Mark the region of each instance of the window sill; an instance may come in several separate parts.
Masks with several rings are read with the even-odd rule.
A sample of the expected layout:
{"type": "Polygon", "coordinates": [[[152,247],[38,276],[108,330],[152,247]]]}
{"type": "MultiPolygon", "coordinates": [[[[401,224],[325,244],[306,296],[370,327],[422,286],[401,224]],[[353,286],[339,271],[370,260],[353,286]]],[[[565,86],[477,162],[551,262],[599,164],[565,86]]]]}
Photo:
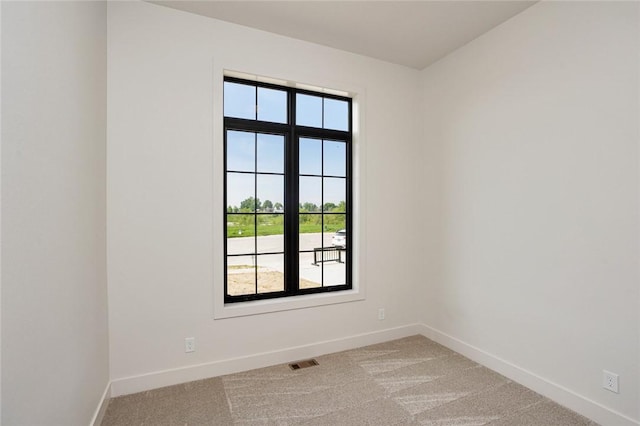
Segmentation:
{"type": "Polygon", "coordinates": [[[311,307],[360,301],[365,299],[364,291],[353,289],[344,291],[295,296],[284,298],[263,300],[230,304],[216,303],[214,307],[214,319],[221,319],[271,313],[275,312],[307,308],[311,307]]]}

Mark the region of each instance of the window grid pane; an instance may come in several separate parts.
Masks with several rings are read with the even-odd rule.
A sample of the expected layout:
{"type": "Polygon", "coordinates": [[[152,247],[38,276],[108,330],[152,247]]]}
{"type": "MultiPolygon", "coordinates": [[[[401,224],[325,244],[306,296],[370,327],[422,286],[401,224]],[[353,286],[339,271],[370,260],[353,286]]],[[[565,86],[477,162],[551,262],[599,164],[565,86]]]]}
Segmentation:
{"type": "Polygon", "coordinates": [[[256,294],[257,290],[256,285],[256,263],[255,256],[227,256],[227,294],[235,296],[256,294]]]}
{"type": "Polygon", "coordinates": [[[229,82],[224,82],[224,117],[231,117],[249,119],[256,119],[256,89],[254,86],[229,82]]]}
{"type": "Polygon", "coordinates": [[[260,294],[284,291],[285,287],[284,268],[284,254],[279,254],[275,255],[257,255],[257,293],[260,294]]]}
{"type": "Polygon", "coordinates": [[[330,129],[348,131],[349,129],[349,107],[348,102],[329,98],[324,98],[323,119],[323,128],[330,129]]]}
{"type": "Polygon", "coordinates": [[[318,128],[322,128],[323,114],[323,97],[315,96],[304,94],[297,94],[296,99],[296,124],[298,125],[318,128]]]}
{"type": "Polygon", "coordinates": [[[284,173],[284,135],[262,134],[263,133],[257,135],[256,157],[257,157],[256,171],[267,173],[284,173]]]}
{"type": "Polygon", "coordinates": [[[257,91],[257,120],[280,123],[287,123],[287,96],[285,91],[270,89],[259,87],[257,91]]]}

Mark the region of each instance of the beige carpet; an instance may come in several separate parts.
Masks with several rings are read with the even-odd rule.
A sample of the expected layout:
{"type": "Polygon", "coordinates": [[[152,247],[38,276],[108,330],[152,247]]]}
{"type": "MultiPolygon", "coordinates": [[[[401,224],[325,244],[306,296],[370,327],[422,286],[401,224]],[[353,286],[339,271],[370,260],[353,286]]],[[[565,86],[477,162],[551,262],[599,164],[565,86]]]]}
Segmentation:
{"type": "Polygon", "coordinates": [[[286,364],[168,387],[111,399],[102,426],[123,425],[439,425],[474,426],[479,425],[505,426],[510,425],[533,426],[596,425],[587,419],[422,336],[413,336],[407,338],[338,353],[317,357],[318,366],[292,371],[286,364]]]}

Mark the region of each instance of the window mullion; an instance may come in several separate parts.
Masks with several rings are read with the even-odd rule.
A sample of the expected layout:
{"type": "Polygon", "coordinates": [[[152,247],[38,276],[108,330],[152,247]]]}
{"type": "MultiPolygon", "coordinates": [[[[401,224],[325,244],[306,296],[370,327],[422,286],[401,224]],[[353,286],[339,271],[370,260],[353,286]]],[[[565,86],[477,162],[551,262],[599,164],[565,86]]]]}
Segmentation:
{"type": "Polygon", "coordinates": [[[295,127],[295,112],[296,104],[294,91],[288,90],[289,126],[289,132],[286,139],[285,166],[285,264],[286,271],[285,282],[286,291],[290,293],[294,293],[298,291],[299,283],[299,240],[298,236],[299,226],[298,210],[299,198],[298,187],[299,189],[298,177],[298,144],[297,135],[295,127]]]}
{"type": "Polygon", "coordinates": [[[257,135],[258,134],[254,133],[254,167],[253,165],[254,172],[254,209],[253,207],[254,219],[253,223],[254,229],[254,236],[253,240],[254,246],[253,250],[254,254],[254,290],[255,294],[258,294],[258,252],[257,248],[258,246],[257,242],[258,232],[257,214],[258,186],[258,178],[257,157],[258,153],[257,148],[257,135]]]}
{"type": "MultiPolygon", "coordinates": [[[[321,171],[320,175],[321,183],[321,203],[320,207],[321,219],[321,246],[323,251],[325,249],[324,242],[325,221],[324,208],[324,202],[325,204],[324,195],[325,194],[324,187],[324,172],[325,168],[324,163],[324,138],[321,142],[321,171]]],[[[323,261],[321,264],[321,287],[324,287],[324,275],[325,270],[323,261]]],[[[324,100],[323,102],[323,127],[324,125],[324,100]]]]}

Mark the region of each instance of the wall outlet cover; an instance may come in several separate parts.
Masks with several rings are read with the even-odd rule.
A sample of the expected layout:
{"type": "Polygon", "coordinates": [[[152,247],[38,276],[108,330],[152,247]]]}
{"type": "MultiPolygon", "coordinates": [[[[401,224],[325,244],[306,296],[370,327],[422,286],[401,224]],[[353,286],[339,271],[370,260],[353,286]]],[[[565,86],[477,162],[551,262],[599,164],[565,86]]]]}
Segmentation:
{"type": "Polygon", "coordinates": [[[193,337],[187,337],[189,338],[185,338],[185,353],[195,352],[195,338],[193,337]]]}
{"type": "Polygon", "coordinates": [[[608,371],[603,369],[603,388],[610,391],[615,393],[619,393],[619,375],[608,371]]]}

